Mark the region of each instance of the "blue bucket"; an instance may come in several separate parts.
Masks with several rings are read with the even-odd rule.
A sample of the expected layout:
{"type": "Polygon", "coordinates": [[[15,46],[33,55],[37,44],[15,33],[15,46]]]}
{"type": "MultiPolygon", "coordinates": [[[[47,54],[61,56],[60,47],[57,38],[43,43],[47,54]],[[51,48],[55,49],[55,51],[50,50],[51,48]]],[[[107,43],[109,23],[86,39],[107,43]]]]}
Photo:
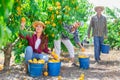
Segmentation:
{"type": "Polygon", "coordinates": [[[49,76],[59,76],[61,67],[61,62],[54,63],[50,62],[48,64],[48,72],[49,76]]]}
{"type": "Polygon", "coordinates": [[[110,49],[110,46],[106,44],[102,44],[101,47],[102,54],[103,53],[108,54],[110,49]]]}
{"type": "Polygon", "coordinates": [[[80,68],[84,69],[88,69],[89,67],[90,62],[89,57],[87,58],[79,58],[80,68]]]}
{"type": "Polygon", "coordinates": [[[39,64],[29,63],[28,68],[29,75],[32,77],[37,77],[42,75],[42,71],[43,71],[44,64],[39,64]]]}

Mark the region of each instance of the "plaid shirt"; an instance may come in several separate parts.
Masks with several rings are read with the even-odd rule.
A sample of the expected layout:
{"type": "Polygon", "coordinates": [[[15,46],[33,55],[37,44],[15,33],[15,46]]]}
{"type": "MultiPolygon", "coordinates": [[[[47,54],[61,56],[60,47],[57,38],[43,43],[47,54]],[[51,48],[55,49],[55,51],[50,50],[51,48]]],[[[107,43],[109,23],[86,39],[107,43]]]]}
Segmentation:
{"type": "MultiPolygon", "coordinates": [[[[72,26],[70,24],[70,26],[65,24],[64,22],[63,26],[66,31],[70,33],[71,33],[71,30],[72,26]]],[[[61,39],[69,39],[69,37],[63,33],[62,33],[61,37],[63,38],[61,39]]]]}
{"type": "Polygon", "coordinates": [[[79,43],[80,42],[78,29],[77,28],[73,34],[74,35],[74,39],[75,43],[79,43]]]}
{"type": "MultiPolygon", "coordinates": [[[[71,31],[72,26],[70,25],[71,26],[64,24],[64,29],[70,33],[72,33],[73,34],[73,38],[75,42],[76,43],[80,42],[78,32],[77,28],[73,33],[71,31]]],[[[68,39],[70,38],[66,35],[62,34],[62,39],[68,39]]]]}
{"type": "Polygon", "coordinates": [[[90,25],[88,29],[88,35],[90,35],[91,28],[92,30],[92,35],[95,36],[104,37],[102,36],[107,36],[107,29],[106,22],[107,24],[106,17],[102,15],[101,15],[99,19],[97,15],[96,15],[92,17],[90,23],[90,25]]]}

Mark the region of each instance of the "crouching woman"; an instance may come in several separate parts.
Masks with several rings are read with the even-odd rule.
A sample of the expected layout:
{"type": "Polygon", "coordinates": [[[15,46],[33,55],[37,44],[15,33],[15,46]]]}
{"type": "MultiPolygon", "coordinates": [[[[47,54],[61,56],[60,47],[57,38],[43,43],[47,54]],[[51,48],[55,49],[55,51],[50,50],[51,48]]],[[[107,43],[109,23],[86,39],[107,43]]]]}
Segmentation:
{"type": "MultiPolygon", "coordinates": [[[[26,68],[27,68],[28,62],[28,60],[35,58],[40,59],[45,59],[43,60],[48,61],[48,55],[43,53],[46,53],[51,54],[51,52],[48,48],[48,40],[47,36],[45,36],[43,32],[45,28],[45,24],[43,22],[39,21],[35,21],[35,23],[34,21],[32,25],[35,29],[35,33],[33,34],[31,35],[33,36],[28,35],[26,36],[22,36],[24,35],[20,34],[20,37],[27,40],[28,41],[28,45],[25,50],[25,56],[26,68]]],[[[22,31],[25,27],[25,22],[21,22],[21,29],[22,31]]],[[[26,70],[27,73],[27,69],[26,70]]]]}

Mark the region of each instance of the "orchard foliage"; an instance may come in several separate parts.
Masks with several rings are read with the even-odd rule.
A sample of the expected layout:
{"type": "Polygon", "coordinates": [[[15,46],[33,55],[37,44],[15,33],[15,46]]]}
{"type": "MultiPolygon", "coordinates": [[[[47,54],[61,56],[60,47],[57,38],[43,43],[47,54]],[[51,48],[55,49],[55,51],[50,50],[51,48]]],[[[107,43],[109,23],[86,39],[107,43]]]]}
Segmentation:
{"type": "MultiPolygon", "coordinates": [[[[81,41],[86,36],[87,32],[88,24],[86,24],[86,23],[93,12],[92,11],[92,5],[87,2],[89,1],[85,0],[0,0],[0,40],[1,42],[0,47],[5,46],[6,46],[7,43],[13,43],[17,41],[17,42],[14,47],[15,57],[15,61],[19,63],[19,62],[23,60],[23,55],[27,42],[26,40],[19,39],[20,25],[21,18],[25,18],[26,20],[26,29],[20,33],[24,34],[22,35],[29,35],[32,33],[34,33],[34,30],[32,26],[32,22],[39,20],[45,23],[46,27],[45,31],[43,32],[48,36],[49,40],[49,47],[52,48],[53,48],[53,42],[55,39],[59,39],[61,37],[61,33],[63,33],[71,38],[72,42],[74,42],[72,38],[74,36],[65,31],[62,24],[65,23],[69,25],[71,25],[76,21],[84,21],[85,23],[84,27],[81,27],[77,30],[79,30],[80,36],[79,34],[81,41]]],[[[106,12],[108,23],[108,39],[104,42],[110,44],[111,48],[117,47],[115,48],[120,48],[120,10],[118,9],[114,9],[112,10],[108,8],[107,7],[106,12]]]]}
{"type": "Polygon", "coordinates": [[[120,47],[120,9],[114,8],[116,9],[111,9],[107,8],[106,11],[106,15],[108,16],[107,20],[108,18],[108,38],[105,42],[109,44],[110,44],[111,48],[115,48],[119,49],[120,47]]]}
{"type": "Polygon", "coordinates": [[[14,0],[0,0],[0,40],[1,44],[0,42],[0,47],[3,45],[7,45],[5,44],[9,42],[8,39],[11,33],[11,32],[6,26],[6,19],[7,19],[10,12],[11,12],[12,6],[14,2],[14,0]]]}
{"type": "MultiPolygon", "coordinates": [[[[71,25],[76,21],[87,21],[89,14],[90,16],[91,8],[91,4],[89,4],[87,0],[53,0],[15,0],[13,7],[12,12],[9,16],[8,20],[7,21],[7,26],[10,30],[12,33],[10,40],[12,42],[13,42],[19,37],[20,23],[21,18],[23,18],[23,16],[26,20],[26,29],[23,31],[22,32],[23,35],[27,35],[31,33],[34,33],[34,30],[32,26],[32,22],[39,20],[45,23],[46,27],[45,31],[43,32],[48,36],[49,40],[49,47],[52,48],[53,48],[53,42],[55,39],[59,39],[61,37],[61,33],[63,33],[67,35],[71,38],[72,38],[72,35],[65,31],[63,27],[63,23],[65,23],[71,25]]],[[[24,59],[21,56],[24,51],[27,44],[28,43],[24,40],[22,40],[20,39],[17,43],[14,48],[16,58],[16,62],[19,62],[24,59]]]]}

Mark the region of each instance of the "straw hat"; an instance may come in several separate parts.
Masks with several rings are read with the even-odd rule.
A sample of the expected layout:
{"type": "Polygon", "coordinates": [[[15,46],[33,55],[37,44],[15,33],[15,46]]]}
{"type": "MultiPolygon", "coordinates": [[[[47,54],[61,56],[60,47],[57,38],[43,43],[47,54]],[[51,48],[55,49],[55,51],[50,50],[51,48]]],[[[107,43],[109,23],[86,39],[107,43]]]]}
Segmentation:
{"type": "Polygon", "coordinates": [[[97,11],[97,9],[101,8],[103,12],[104,8],[103,6],[97,6],[93,9],[96,11],[97,11]]]}
{"type": "Polygon", "coordinates": [[[43,22],[39,21],[34,21],[36,22],[32,22],[34,23],[32,24],[34,28],[38,26],[39,25],[43,27],[44,28],[45,28],[45,24],[43,22]]]}

